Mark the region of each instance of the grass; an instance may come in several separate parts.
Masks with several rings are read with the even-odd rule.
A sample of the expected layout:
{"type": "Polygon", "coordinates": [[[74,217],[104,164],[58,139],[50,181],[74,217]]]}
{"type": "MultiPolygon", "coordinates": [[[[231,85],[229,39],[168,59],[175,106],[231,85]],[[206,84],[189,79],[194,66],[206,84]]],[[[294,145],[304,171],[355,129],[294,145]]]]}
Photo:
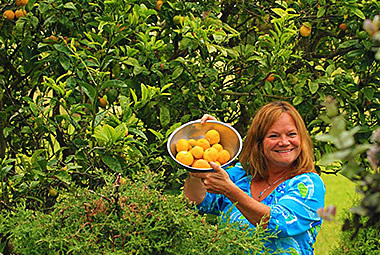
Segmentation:
{"type": "Polygon", "coordinates": [[[325,183],[326,189],[325,206],[331,205],[335,205],[337,208],[336,219],[330,222],[324,221],[320,232],[317,238],[315,249],[315,255],[328,255],[330,249],[334,247],[338,242],[342,224],[342,217],[344,214],[344,209],[349,209],[352,205],[353,201],[357,199],[359,195],[355,190],[355,184],[343,176],[338,174],[337,176],[333,175],[323,174],[321,176],[325,183]]]}

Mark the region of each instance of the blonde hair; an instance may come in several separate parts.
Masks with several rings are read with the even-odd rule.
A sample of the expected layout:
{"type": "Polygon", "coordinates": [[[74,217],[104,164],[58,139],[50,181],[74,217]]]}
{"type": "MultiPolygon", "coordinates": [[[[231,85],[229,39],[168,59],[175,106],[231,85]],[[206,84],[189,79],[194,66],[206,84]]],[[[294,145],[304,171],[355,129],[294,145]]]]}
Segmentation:
{"type": "Polygon", "coordinates": [[[292,176],[307,172],[316,172],[314,165],[314,154],[312,142],[302,118],[298,112],[290,103],[283,101],[275,101],[263,106],[256,114],[247,133],[242,151],[239,159],[243,167],[251,174],[253,178],[259,177],[257,178],[267,179],[268,176],[266,168],[267,164],[263,149],[263,141],[265,136],[276,120],[278,120],[282,113],[287,112],[293,119],[300,137],[300,147],[301,151],[299,156],[293,164],[293,168],[290,170],[289,175],[292,176]]]}

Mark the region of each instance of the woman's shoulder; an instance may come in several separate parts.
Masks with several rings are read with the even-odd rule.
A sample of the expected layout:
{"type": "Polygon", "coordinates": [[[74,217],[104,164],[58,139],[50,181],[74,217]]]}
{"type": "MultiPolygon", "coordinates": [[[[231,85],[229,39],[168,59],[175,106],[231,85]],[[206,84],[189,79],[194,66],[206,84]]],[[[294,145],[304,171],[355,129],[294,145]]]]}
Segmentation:
{"type": "Polygon", "coordinates": [[[306,172],[308,173],[303,173],[295,176],[289,180],[289,186],[295,186],[299,187],[302,186],[309,187],[313,187],[313,189],[319,189],[326,190],[325,185],[322,179],[319,174],[312,172],[306,172]]]}

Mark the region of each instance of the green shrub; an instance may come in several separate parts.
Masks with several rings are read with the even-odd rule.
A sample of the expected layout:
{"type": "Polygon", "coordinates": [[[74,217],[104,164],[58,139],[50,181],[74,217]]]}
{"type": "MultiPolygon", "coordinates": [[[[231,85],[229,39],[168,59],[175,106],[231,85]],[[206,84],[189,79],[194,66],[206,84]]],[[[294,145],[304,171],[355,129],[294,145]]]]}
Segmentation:
{"type": "Polygon", "coordinates": [[[119,186],[112,182],[97,190],[92,190],[80,188],[71,193],[67,193],[59,197],[51,213],[45,213],[27,209],[25,204],[9,214],[4,209],[0,215],[0,232],[8,236],[14,252],[18,254],[129,254],[245,254],[247,250],[260,251],[266,238],[264,229],[259,228],[251,235],[247,232],[243,232],[232,226],[221,226],[212,224],[208,221],[206,216],[198,214],[182,195],[174,195],[164,194],[159,191],[160,177],[156,174],[148,173],[138,180],[123,180],[119,186]]]}
{"type": "MultiPolygon", "coordinates": [[[[330,251],[330,255],[339,255],[343,254],[348,255],[375,255],[380,254],[380,222],[375,223],[377,224],[364,228],[348,228],[350,230],[342,231],[340,235],[340,239],[337,246],[330,251]]],[[[354,216],[348,211],[345,217],[348,221],[352,223],[354,216]]],[[[367,223],[368,217],[360,217],[359,223],[364,225],[367,223]]]]}

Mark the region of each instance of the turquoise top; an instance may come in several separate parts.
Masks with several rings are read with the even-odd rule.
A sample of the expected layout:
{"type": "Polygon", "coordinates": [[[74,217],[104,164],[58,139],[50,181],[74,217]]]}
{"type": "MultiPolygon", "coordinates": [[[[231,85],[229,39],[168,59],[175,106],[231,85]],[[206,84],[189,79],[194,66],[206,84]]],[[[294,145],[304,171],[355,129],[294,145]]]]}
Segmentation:
{"type": "MultiPolygon", "coordinates": [[[[260,202],[271,208],[270,218],[267,227],[270,232],[278,232],[277,238],[270,239],[266,246],[267,251],[274,251],[278,248],[285,249],[289,252],[280,254],[297,254],[308,255],[313,254],[314,249],[313,246],[322,223],[322,218],[317,214],[317,210],[324,207],[324,199],[326,190],[323,182],[319,175],[315,173],[305,173],[296,176],[283,182],[264,199],[260,202]]],[[[242,227],[255,228],[226,196],[218,194],[207,193],[202,203],[196,206],[201,212],[215,214],[221,216],[221,222],[226,222],[228,217],[230,223],[238,222],[242,227]]],[[[251,192],[251,188],[252,177],[246,173],[239,162],[233,167],[227,169],[230,178],[239,188],[252,197],[251,192]]]]}

